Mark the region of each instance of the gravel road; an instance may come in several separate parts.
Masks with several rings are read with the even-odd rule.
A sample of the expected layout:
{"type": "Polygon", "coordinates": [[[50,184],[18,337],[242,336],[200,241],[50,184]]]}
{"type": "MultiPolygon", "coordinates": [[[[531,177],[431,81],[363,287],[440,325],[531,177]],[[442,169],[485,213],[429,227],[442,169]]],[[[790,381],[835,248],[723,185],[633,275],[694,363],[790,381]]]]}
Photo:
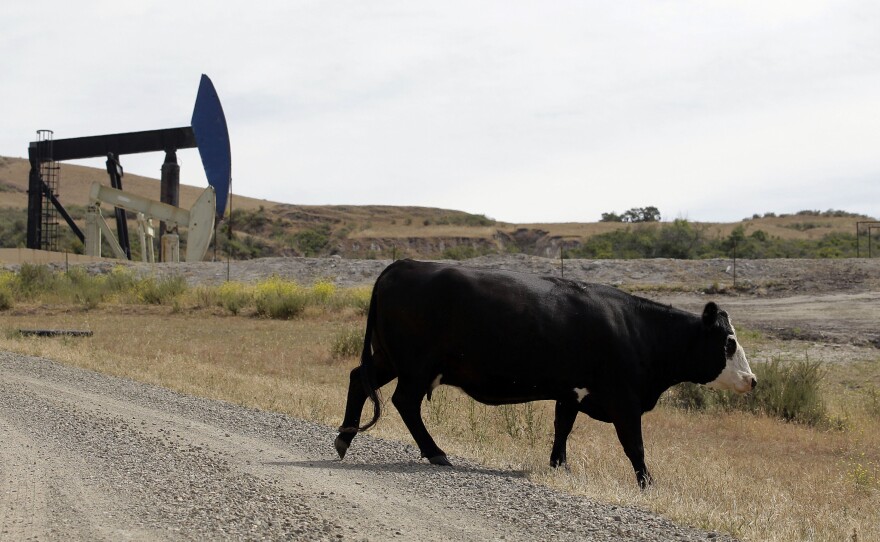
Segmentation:
{"type": "Polygon", "coordinates": [[[193,540],[216,539],[257,540],[532,540],[730,540],[725,536],[679,527],[664,519],[641,510],[597,503],[567,495],[528,482],[522,473],[488,469],[456,457],[454,469],[434,467],[419,461],[415,447],[362,436],[343,463],[336,459],[332,444],[334,429],[280,415],[183,395],[160,388],[74,368],[44,360],[0,351],[0,540],[193,540]]]}

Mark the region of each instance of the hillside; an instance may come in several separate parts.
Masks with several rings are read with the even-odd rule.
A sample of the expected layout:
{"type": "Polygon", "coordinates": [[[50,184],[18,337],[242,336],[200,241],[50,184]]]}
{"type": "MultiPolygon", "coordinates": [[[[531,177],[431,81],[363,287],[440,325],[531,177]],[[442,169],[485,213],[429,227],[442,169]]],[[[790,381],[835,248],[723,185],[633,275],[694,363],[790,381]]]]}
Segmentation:
{"type": "MultiPolygon", "coordinates": [[[[381,257],[466,258],[484,254],[514,252],[557,258],[563,249],[585,257],[649,257],[667,255],[662,253],[619,254],[602,247],[620,244],[621,235],[637,238],[635,244],[659,244],[658,237],[676,235],[675,243],[693,245],[698,241],[707,247],[684,257],[708,257],[731,248],[722,242],[734,238],[755,243],[772,241],[783,248],[763,257],[781,256],[798,257],[808,253],[830,236],[835,240],[831,251],[820,255],[835,256],[854,255],[854,232],[856,217],[842,212],[828,213],[806,212],[785,216],[758,216],[735,223],[686,223],[685,231],[670,229],[673,223],[633,224],[616,222],[512,224],[458,211],[424,207],[369,206],[336,205],[312,206],[288,204],[233,195],[231,220],[234,234],[232,240],[224,235],[220,242],[221,251],[226,249],[236,258],[289,255],[361,257],[381,257]]],[[[27,204],[28,160],[0,157],[0,211],[8,222],[18,226],[7,226],[6,230],[18,228],[27,204]]],[[[61,163],[59,198],[77,219],[81,216],[92,182],[108,183],[106,172],[101,169],[61,163]]],[[[159,180],[127,174],[122,179],[126,190],[154,199],[159,197],[159,180]]],[[[190,207],[202,189],[181,184],[181,206],[190,207]]],[[[0,244],[16,247],[16,239],[0,225],[0,244]]],[[[71,250],[76,251],[76,241],[71,241],[71,250]]]]}

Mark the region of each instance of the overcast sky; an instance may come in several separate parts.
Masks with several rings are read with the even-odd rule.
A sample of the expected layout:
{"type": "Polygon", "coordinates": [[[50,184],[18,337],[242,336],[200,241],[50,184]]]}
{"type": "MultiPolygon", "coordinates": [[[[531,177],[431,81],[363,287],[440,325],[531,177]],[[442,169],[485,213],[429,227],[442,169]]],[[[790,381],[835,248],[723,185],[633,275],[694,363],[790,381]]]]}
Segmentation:
{"type": "MultiPolygon", "coordinates": [[[[211,76],[225,110],[231,138],[234,193],[294,204],[377,204],[429,206],[463,210],[514,223],[598,220],[603,212],[653,205],[668,219],[735,221],[756,213],[834,208],[880,216],[880,1],[789,1],[478,2],[356,1],[199,2],[42,0],[38,2],[5,2],[0,19],[0,155],[24,157],[37,129],[53,129],[55,139],[189,125],[201,73],[211,76]]],[[[158,178],[163,153],[122,156],[125,171],[158,178]]],[[[207,186],[197,150],[180,151],[182,183],[207,186]]]]}

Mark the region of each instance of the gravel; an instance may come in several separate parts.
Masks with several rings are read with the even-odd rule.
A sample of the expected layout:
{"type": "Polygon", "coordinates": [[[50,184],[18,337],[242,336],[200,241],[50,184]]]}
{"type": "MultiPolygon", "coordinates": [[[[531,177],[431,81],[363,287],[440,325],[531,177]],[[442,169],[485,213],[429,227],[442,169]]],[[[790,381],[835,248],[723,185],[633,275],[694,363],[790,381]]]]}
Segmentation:
{"type": "Polygon", "coordinates": [[[69,367],[44,359],[0,352],[0,479],[0,539],[38,539],[311,540],[476,540],[731,540],[723,535],[685,528],[643,510],[599,503],[561,493],[530,482],[520,472],[489,469],[460,458],[453,458],[455,468],[438,468],[419,460],[415,447],[361,435],[343,463],[333,457],[335,429],[281,415],[176,393],[166,389],[69,367]]]}

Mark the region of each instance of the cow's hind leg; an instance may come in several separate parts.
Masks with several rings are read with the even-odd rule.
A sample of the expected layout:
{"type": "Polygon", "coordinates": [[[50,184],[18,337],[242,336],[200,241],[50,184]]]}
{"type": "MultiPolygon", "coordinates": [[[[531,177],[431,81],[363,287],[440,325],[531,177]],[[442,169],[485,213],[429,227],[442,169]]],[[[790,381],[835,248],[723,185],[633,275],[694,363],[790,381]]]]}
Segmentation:
{"type": "Polygon", "coordinates": [[[433,464],[443,466],[451,466],[444,452],[437,445],[427,430],[421,417],[421,403],[427,392],[427,386],[423,387],[414,386],[411,381],[406,381],[401,378],[392,397],[392,401],[417,444],[421,452],[422,457],[426,457],[433,464]]]}
{"type": "MultiPolygon", "coordinates": [[[[345,413],[339,434],[334,442],[335,448],[341,460],[344,457],[351,443],[358,431],[363,408],[368,396],[361,373],[364,367],[359,366],[351,371],[345,413]]],[[[379,389],[393,379],[395,375],[389,368],[376,365],[376,372],[375,389],[379,389]]]]}
{"type": "Polygon", "coordinates": [[[567,439],[574,425],[578,411],[577,406],[573,403],[568,403],[561,401],[557,401],[555,408],[554,431],[554,441],[550,459],[550,466],[555,468],[566,465],[566,455],[567,439]]]}

